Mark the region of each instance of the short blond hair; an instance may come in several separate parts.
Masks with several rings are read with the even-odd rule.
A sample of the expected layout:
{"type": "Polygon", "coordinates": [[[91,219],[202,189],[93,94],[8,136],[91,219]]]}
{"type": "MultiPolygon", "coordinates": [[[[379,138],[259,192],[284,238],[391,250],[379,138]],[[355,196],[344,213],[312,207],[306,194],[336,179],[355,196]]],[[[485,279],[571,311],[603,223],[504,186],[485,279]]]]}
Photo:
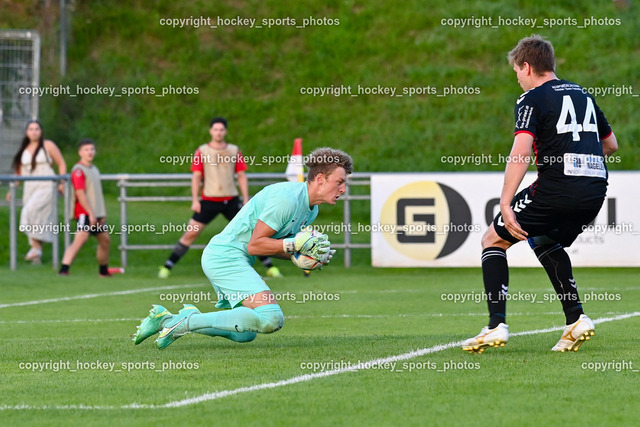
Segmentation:
{"type": "Polygon", "coordinates": [[[311,152],[305,159],[305,164],[308,169],[307,181],[313,181],[317,175],[321,173],[325,176],[329,176],[337,167],[342,167],[349,176],[353,171],[353,161],[350,155],[340,150],[327,147],[322,147],[311,152]]]}

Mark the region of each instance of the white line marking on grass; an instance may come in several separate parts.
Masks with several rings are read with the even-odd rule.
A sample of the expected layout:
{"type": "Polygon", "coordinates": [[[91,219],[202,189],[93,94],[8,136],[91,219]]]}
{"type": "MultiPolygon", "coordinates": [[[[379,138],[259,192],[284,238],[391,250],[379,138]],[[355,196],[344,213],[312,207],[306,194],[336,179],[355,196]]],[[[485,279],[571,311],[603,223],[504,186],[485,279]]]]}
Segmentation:
{"type": "MultiPolygon", "coordinates": [[[[351,367],[337,369],[310,374],[303,375],[276,382],[260,384],[248,387],[243,387],[231,390],[227,390],[211,393],[206,393],[202,395],[191,398],[184,399],[167,403],[157,407],[164,408],[170,408],[186,406],[207,401],[214,400],[233,395],[260,390],[276,388],[340,374],[350,372],[369,369],[375,366],[384,365],[389,363],[411,359],[462,345],[463,341],[458,341],[413,351],[402,354],[359,363],[351,367]]],[[[559,326],[550,328],[528,331],[511,334],[513,336],[532,335],[556,331],[563,330],[565,326],[559,326]]],[[[625,319],[636,316],[640,316],[640,312],[636,312],[613,317],[597,319],[593,323],[601,323],[625,319]]]]}
{"type": "MultiPolygon", "coordinates": [[[[342,318],[358,318],[362,319],[377,318],[396,318],[419,317],[448,317],[457,316],[461,317],[480,316],[487,316],[486,312],[469,313],[399,313],[394,315],[346,314],[322,315],[290,315],[286,316],[286,320],[297,319],[342,318]]],[[[92,323],[115,322],[122,322],[141,321],[140,317],[132,317],[128,318],[105,318],[83,319],[76,318],[74,319],[47,319],[25,320],[1,320],[0,324],[28,324],[61,323],[92,323]]],[[[551,312],[523,312],[509,313],[509,317],[518,316],[535,316],[548,315],[559,316],[561,313],[557,311],[551,312]]],[[[611,311],[598,314],[600,315],[619,315],[624,313],[611,311]]]]}
{"type": "Polygon", "coordinates": [[[106,296],[126,295],[140,293],[184,288],[202,286],[202,284],[189,284],[187,285],[178,285],[158,287],[127,290],[110,292],[79,295],[73,296],[39,300],[12,303],[4,304],[0,304],[0,309],[3,308],[25,306],[42,304],[46,303],[67,301],[74,300],[88,299],[106,296]]]}
{"type": "MultiPolygon", "coordinates": [[[[229,396],[261,390],[277,388],[341,374],[348,372],[371,369],[372,367],[394,362],[406,360],[438,352],[461,345],[463,341],[456,341],[409,352],[398,355],[375,359],[344,368],[302,375],[275,382],[258,384],[251,386],[204,394],[194,397],[170,402],[160,405],[151,405],[135,403],[119,406],[59,405],[30,406],[25,404],[12,406],[4,405],[0,406],[0,411],[9,410],[44,410],[48,409],[59,410],[69,409],[74,410],[133,409],[149,409],[182,407],[204,402],[215,400],[229,396]]],[[[611,317],[597,319],[593,322],[597,324],[625,319],[640,316],[640,312],[634,312],[611,317]]],[[[565,326],[559,326],[548,328],[515,333],[510,336],[533,335],[562,330],[565,326]]]]}

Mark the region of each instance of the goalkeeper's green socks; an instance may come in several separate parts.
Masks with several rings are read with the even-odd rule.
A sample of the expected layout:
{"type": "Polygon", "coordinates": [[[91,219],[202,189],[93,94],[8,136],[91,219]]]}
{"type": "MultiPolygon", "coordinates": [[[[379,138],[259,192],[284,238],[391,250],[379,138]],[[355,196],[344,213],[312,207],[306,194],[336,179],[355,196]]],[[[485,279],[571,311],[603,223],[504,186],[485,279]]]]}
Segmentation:
{"type": "Polygon", "coordinates": [[[215,328],[204,328],[196,330],[192,332],[196,333],[214,337],[219,336],[237,342],[248,342],[252,341],[256,338],[257,334],[256,332],[244,331],[246,332],[233,332],[215,328]]]}
{"type": "Polygon", "coordinates": [[[189,331],[198,332],[202,329],[218,329],[226,331],[239,333],[250,332],[271,333],[280,329],[284,324],[284,317],[278,304],[269,304],[252,309],[242,306],[230,310],[206,313],[197,313],[192,315],[189,319],[189,331]]]}

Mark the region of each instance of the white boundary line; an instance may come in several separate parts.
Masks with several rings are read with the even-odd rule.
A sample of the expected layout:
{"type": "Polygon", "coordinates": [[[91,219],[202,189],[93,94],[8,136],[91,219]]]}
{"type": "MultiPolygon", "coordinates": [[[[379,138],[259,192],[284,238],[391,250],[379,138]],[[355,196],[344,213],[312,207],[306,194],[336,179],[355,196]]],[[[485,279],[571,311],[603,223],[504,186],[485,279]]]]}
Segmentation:
{"type": "MultiPolygon", "coordinates": [[[[470,317],[487,316],[487,312],[453,313],[430,313],[400,313],[392,315],[376,314],[344,314],[322,315],[287,315],[286,320],[293,320],[324,319],[343,318],[362,319],[393,318],[432,317],[470,317]]],[[[92,323],[141,321],[139,317],[121,318],[105,318],[83,319],[78,318],[72,319],[49,319],[27,320],[0,320],[0,325],[5,324],[14,324],[69,323],[92,323]]],[[[558,310],[551,312],[510,312],[508,316],[541,316],[545,315],[552,316],[558,316],[561,314],[558,310]]],[[[601,312],[599,315],[614,315],[627,314],[618,311],[601,312]]]]}
{"type": "Polygon", "coordinates": [[[129,295],[129,294],[142,293],[156,291],[178,289],[191,287],[202,286],[202,284],[188,284],[186,285],[178,285],[158,287],[137,289],[100,293],[88,294],[73,296],[48,299],[12,303],[4,304],[0,304],[0,309],[4,308],[25,306],[56,302],[96,298],[106,296],[129,295]]]}
{"type": "MultiPolygon", "coordinates": [[[[328,377],[345,373],[370,369],[375,366],[411,359],[462,345],[462,341],[456,341],[383,358],[379,358],[344,368],[297,376],[281,381],[258,384],[251,386],[203,394],[199,396],[170,402],[160,405],[151,405],[135,403],[119,406],[61,405],[30,406],[25,404],[12,406],[4,405],[0,407],[0,411],[9,410],[45,410],[49,409],[60,410],[70,409],[75,410],[136,409],[176,408],[219,399],[229,396],[261,390],[277,388],[299,383],[307,382],[315,379],[328,377]]],[[[519,332],[510,335],[515,336],[533,335],[563,330],[565,326],[558,326],[549,328],[519,332]]],[[[634,312],[612,317],[596,319],[593,323],[597,324],[625,319],[640,316],[640,312],[634,312]]]]}

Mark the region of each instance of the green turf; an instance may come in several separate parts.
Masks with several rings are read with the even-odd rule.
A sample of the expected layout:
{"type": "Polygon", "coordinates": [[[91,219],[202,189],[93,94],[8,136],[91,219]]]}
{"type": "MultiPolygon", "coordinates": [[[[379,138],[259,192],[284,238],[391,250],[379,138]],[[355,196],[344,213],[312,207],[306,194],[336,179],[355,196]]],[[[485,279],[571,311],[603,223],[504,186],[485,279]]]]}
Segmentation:
{"type": "MultiPolygon", "coordinates": [[[[157,350],[151,338],[136,347],[129,337],[152,303],[171,298],[197,304],[202,311],[212,310],[210,287],[199,270],[187,264],[168,281],[158,282],[150,266],[131,267],[125,275],[100,280],[93,269],[77,268],[73,275],[62,279],[43,267],[25,267],[0,279],[3,290],[1,304],[15,305],[0,308],[3,354],[0,364],[3,420],[19,423],[148,425],[182,418],[196,424],[218,421],[274,425],[341,425],[374,424],[463,425],[483,413],[496,425],[555,423],[559,419],[576,420],[587,415],[585,425],[632,425],[637,419],[633,401],[640,363],[632,331],[640,326],[639,316],[596,325],[596,336],[576,354],[550,353],[560,331],[513,337],[504,349],[490,349],[480,355],[469,355],[454,347],[378,369],[364,369],[262,391],[254,391],[178,408],[133,409],[121,407],[136,403],[156,406],[209,393],[280,381],[315,372],[312,363],[331,369],[458,341],[477,333],[486,320],[485,302],[447,302],[447,294],[476,295],[482,289],[479,269],[383,269],[330,267],[305,279],[290,263],[281,263],[286,278],[268,282],[278,296],[287,320],[284,330],[243,345],[194,334],[183,337],[164,351],[157,350]],[[177,288],[16,306],[20,302],[162,287],[177,288]],[[605,372],[597,372],[582,364],[612,362],[605,372]],[[52,362],[42,369],[27,370],[22,363],[52,362]],[[98,362],[114,364],[115,372],[87,365],[98,362]],[[70,406],[99,407],[103,409],[61,409],[70,406]]],[[[594,320],[637,311],[637,269],[577,269],[576,274],[582,293],[615,299],[584,304],[594,320]]],[[[511,333],[555,327],[562,324],[559,303],[512,301],[508,306],[511,333]]],[[[539,301],[552,294],[541,269],[514,269],[511,278],[511,293],[535,293],[539,301]]],[[[180,302],[164,301],[168,309],[178,311],[180,302]]]]}

